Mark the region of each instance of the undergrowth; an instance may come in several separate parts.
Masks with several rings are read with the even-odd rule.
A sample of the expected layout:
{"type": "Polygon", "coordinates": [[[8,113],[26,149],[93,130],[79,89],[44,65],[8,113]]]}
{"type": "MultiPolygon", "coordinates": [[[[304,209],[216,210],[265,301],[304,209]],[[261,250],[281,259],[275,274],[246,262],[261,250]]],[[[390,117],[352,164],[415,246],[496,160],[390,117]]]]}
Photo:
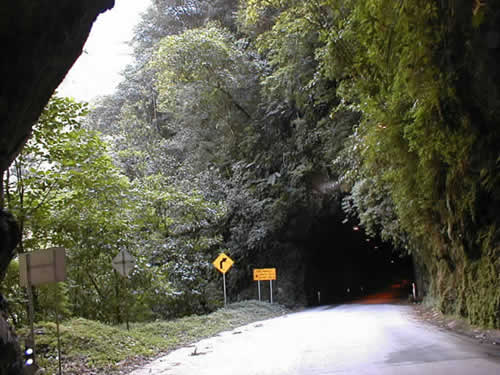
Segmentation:
{"type": "MultiPolygon", "coordinates": [[[[112,326],[81,318],[72,319],[62,322],[60,326],[62,349],[63,374],[109,374],[126,373],[123,369],[131,369],[148,360],[170,351],[224,331],[257,321],[282,315],[290,311],[279,305],[255,301],[246,301],[231,304],[208,315],[198,316],[191,316],[169,321],[158,321],[146,323],[131,323],[129,332],[124,325],[112,326]]],[[[38,364],[45,369],[45,374],[57,374],[57,349],[56,324],[52,322],[44,322],[36,325],[35,332],[37,359],[38,364]]],[[[29,332],[23,328],[19,333],[24,336],[29,332]]]]}

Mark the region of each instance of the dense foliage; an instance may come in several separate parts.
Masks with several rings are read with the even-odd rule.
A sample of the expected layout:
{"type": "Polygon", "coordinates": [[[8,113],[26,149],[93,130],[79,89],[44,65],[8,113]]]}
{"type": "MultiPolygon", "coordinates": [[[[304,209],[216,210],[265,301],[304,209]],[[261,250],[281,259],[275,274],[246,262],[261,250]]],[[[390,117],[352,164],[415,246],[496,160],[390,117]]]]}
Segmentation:
{"type": "Polygon", "coordinates": [[[500,79],[496,62],[500,56],[499,5],[482,2],[456,1],[255,0],[181,1],[158,0],[144,13],[133,38],[135,61],[123,73],[123,80],[115,94],[96,101],[82,128],[76,126],[84,108],[56,98],[42,123],[60,125],[40,126],[39,149],[28,148],[5,180],[7,200],[26,228],[22,252],[51,243],[68,247],[74,274],[67,284],[71,313],[111,321],[123,320],[118,308],[125,292],[133,300],[134,319],[177,315],[213,309],[216,298],[210,261],[222,247],[238,262],[228,276],[230,288],[245,296],[250,268],[272,264],[280,267],[279,299],[291,303],[304,302],[304,290],[295,285],[303,280],[308,248],[305,241],[316,218],[339,213],[339,206],[370,235],[391,242],[398,251],[414,256],[425,292],[444,311],[462,314],[475,323],[500,327],[499,255],[500,165],[499,153],[500,79]],[[122,248],[138,256],[139,266],[124,292],[119,279],[109,268],[110,259],[122,248]],[[91,304],[111,301],[97,312],[91,304]]]}
{"type": "MultiPolygon", "coordinates": [[[[500,296],[493,286],[499,283],[498,172],[500,157],[491,142],[498,139],[498,109],[497,80],[485,83],[485,77],[497,74],[491,59],[498,54],[498,38],[493,41],[491,31],[498,16],[497,6],[477,2],[472,10],[463,2],[439,4],[433,1],[391,2],[373,0],[364,2],[315,1],[306,3],[295,1],[248,1],[241,14],[245,24],[258,30],[263,23],[268,27],[258,35],[258,45],[268,48],[271,62],[280,57],[274,75],[284,73],[291,62],[282,60],[283,49],[279,46],[298,30],[302,36],[307,32],[316,33],[319,43],[313,55],[319,67],[316,78],[333,80],[338,83],[336,92],[343,105],[362,114],[361,120],[335,161],[341,173],[339,182],[348,184],[350,192],[343,202],[347,211],[355,214],[371,233],[377,232],[413,253],[416,260],[423,263],[430,275],[430,293],[444,311],[467,315],[472,321],[494,326],[499,326],[500,296]],[[478,93],[482,85],[492,90],[481,95],[485,102],[478,101],[470,92],[478,93]],[[479,43],[481,36],[489,37],[487,44],[479,43]]],[[[337,113],[339,107],[332,107],[332,114],[337,113]]]]}
{"type": "MultiPolygon", "coordinates": [[[[223,241],[244,266],[233,272],[233,281],[240,291],[246,284],[240,282],[251,265],[281,261],[282,275],[293,270],[306,249],[300,244],[315,218],[333,211],[341,199],[343,210],[364,226],[367,233],[392,242],[397,249],[412,254],[426,284],[421,286],[445,311],[462,313],[473,321],[498,326],[499,295],[488,286],[498,284],[498,152],[494,146],[499,134],[494,125],[498,118],[497,81],[483,78],[496,72],[493,57],[499,44],[489,30],[495,27],[496,7],[479,3],[471,9],[461,2],[439,4],[433,1],[300,1],[246,0],[188,7],[188,2],[159,1],[148,12],[156,21],[144,17],[135,40],[136,52],[141,65],[132,76],[126,71],[124,83],[134,86],[132,77],[145,76],[154,107],[147,129],[156,124],[155,142],[162,143],[165,157],[175,159],[175,171],[166,164],[161,170],[182,185],[195,178],[205,195],[228,204],[223,241]],[[481,101],[476,97],[482,84],[489,88],[481,101]],[[231,19],[214,16],[222,5],[231,19]],[[479,42],[486,35],[489,45],[479,42]],[[158,21],[163,17],[176,22],[158,21]]],[[[123,102],[138,103],[130,95],[123,102]]]]}
{"type": "MultiPolygon", "coordinates": [[[[57,287],[36,289],[36,306],[41,318],[47,319],[54,311],[54,298],[61,300],[61,313],[112,322],[121,322],[126,319],[141,320],[195,312],[211,311],[218,304],[216,296],[200,292],[210,289],[210,277],[205,277],[211,255],[210,251],[220,243],[220,237],[212,227],[224,210],[222,206],[208,202],[196,191],[181,192],[168,185],[161,176],[149,176],[143,179],[131,181],[114,165],[106,144],[99,134],[81,126],[82,117],[85,113],[85,107],[69,99],[56,97],[52,99],[35,128],[34,135],[5,177],[5,195],[7,207],[18,217],[23,229],[23,239],[19,247],[19,252],[28,252],[54,246],[61,246],[67,248],[68,280],[57,287]],[[137,267],[128,281],[112,270],[112,260],[120,250],[126,250],[137,257],[137,267]]],[[[14,262],[2,287],[11,299],[10,312],[15,324],[25,323],[24,301],[17,285],[18,264],[14,262]]]]}

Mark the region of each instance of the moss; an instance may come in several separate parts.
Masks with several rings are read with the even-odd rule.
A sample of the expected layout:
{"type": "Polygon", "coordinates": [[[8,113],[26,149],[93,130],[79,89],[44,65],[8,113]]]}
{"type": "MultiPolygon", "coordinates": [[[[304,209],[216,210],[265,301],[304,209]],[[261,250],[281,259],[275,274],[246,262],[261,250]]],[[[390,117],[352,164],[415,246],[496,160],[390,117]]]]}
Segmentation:
{"type": "Polygon", "coordinates": [[[484,257],[478,261],[469,265],[469,269],[466,275],[467,297],[466,304],[469,321],[473,324],[477,324],[485,326],[489,328],[500,328],[500,320],[498,315],[500,308],[500,280],[494,264],[490,258],[484,257]]]}
{"type": "Polygon", "coordinates": [[[500,328],[500,285],[498,249],[494,250],[485,242],[482,247],[483,256],[474,261],[468,260],[463,250],[455,252],[463,254],[461,258],[457,258],[453,273],[449,268],[445,260],[440,260],[429,267],[434,270],[429,294],[426,299],[426,303],[436,306],[439,310],[445,314],[457,315],[466,317],[471,324],[489,328],[500,328]]]}

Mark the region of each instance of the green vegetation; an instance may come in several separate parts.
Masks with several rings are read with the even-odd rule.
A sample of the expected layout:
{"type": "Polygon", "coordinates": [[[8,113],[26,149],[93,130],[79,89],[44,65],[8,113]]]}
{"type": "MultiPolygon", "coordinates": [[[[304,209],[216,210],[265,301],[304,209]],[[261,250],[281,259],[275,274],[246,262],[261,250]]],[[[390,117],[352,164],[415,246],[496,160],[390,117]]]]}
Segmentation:
{"type": "MultiPolygon", "coordinates": [[[[229,305],[208,315],[198,316],[194,315],[169,321],[157,321],[146,323],[133,323],[128,332],[124,326],[111,326],[95,321],[77,318],[66,321],[60,325],[62,349],[63,370],[65,374],[117,373],[125,367],[131,368],[146,359],[152,359],[162,353],[166,353],[175,349],[195,342],[223,331],[228,330],[257,321],[279,316],[289,312],[278,304],[271,304],[255,301],[248,301],[229,305]]],[[[57,357],[57,341],[55,324],[42,322],[36,326],[36,339],[39,365],[45,368],[48,373],[56,373],[58,364],[57,357]]]]}
{"type": "MultiPolygon", "coordinates": [[[[112,160],[108,145],[99,133],[81,126],[86,107],[69,99],[56,97],[50,101],[34,131],[34,136],[6,174],[4,180],[6,205],[19,219],[23,235],[17,251],[22,253],[54,246],[61,246],[67,249],[67,282],[59,288],[62,307],[68,315],[120,324],[125,318],[120,311],[121,300],[127,298],[131,305],[129,320],[138,321],[211,311],[220,305],[219,291],[214,288],[209,266],[220,245],[221,237],[213,227],[225,210],[221,204],[207,201],[195,189],[183,193],[166,182],[164,176],[150,175],[133,181],[122,173],[112,160]],[[122,248],[137,256],[138,267],[126,281],[111,268],[111,261],[122,248]]],[[[9,266],[8,275],[1,287],[2,293],[11,298],[10,315],[15,326],[26,324],[25,299],[18,285],[18,264],[14,262],[9,266]]],[[[50,288],[35,288],[35,309],[40,320],[52,312],[50,288]]]]}
{"type": "Polygon", "coordinates": [[[389,2],[378,0],[361,2],[317,1],[307,3],[291,1],[247,1],[240,15],[246,27],[259,33],[256,43],[262,53],[266,54],[274,69],[269,77],[275,81],[298,73],[296,58],[292,58],[290,38],[298,49],[313,37],[316,44],[314,52],[317,68],[314,78],[300,87],[309,88],[324,80],[336,81],[336,93],[341,104],[330,107],[332,117],[344,106],[361,114],[361,119],[335,160],[340,181],[350,192],[344,199],[344,208],[372,233],[378,233],[412,254],[417,261],[423,263],[431,281],[429,291],[444,312],[456,312],[468,317],[472,322],[494,327],[500,326],[500,309],[498,289],[492,286],[499,284],[499,184],[484,183],[497,178],[500,156],[491,147],[490,140],[498,139],[498,96],[494,93],[483,94],[483,103],[470,94],[492,86],[499,82],[478,82],[468,77],[497,74],[493,65],[477,67],[481,55],[485,62],[492,47],[478,44],[478,39],[487,35],[487,27],[492,27],[497,10],[494,5],[481,10],[481,26],[477,22],[477,13],[459,4],[438,4],[432,1],[409,1],[389,2]]]}
{"type": "MultiPolygon", "coordinates": [[[[67,247],[71,277],[59,292],[67,315],[111,323],[125,322],[119,307],[125,296],[131,300],[130,321],[148,321],[214,311],[220,304],[220,292],[210,263],[222,249],[237,262],[226,280],[239,300],[249,295],[251,267],[271,264],[279,268],[278,301],[292,305],[305,302],[304,264],[309,257],[307,243],[314,220],[340,212],[340,206],[348,217],[363,226],[368,234],[391,242],[397,251],[411,255],[418,266],[420,288],[443,312],[460,314],[476,324],[500,328],[500,155],[497,147],[500,141],[499,3],[470,7],[470,2],[355,0],[246,0],[186,1],[158,0],[143,17],[133,39],[135,61],[126,70],[116,94],[99,99],[87,114],[87,107],[67,99],[54,97],[34,130],[34,138],[2,179],[6,206],[19,218],[24,234],[19,252],[55,245],[67,247]],[[111,259],[123,248],[138,257],[138,266],[123,289],[122,280],[110,268],[111,259]]],[[[20,325],[26,322],[21,293],[15,283],[15,262],[1,290],[12,300],[11,319],[20,325]]],[[[40,290],[36,299],[39,318],[49,315],[52,292],[40,290]]]]}

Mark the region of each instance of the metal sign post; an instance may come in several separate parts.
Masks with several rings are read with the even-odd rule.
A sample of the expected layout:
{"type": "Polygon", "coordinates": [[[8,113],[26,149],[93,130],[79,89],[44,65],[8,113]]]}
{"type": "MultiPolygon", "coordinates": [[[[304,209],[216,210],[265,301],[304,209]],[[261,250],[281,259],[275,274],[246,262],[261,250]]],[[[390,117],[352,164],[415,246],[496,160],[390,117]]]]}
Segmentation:
{"type": "Polygon", "coordinates": [[[261,300],[261,293],[260,284],[260,280],[258,280],[258,297],[260,303],[261,300]]]}
{"type": "MultiPolygon", "coordinates": [[[[115,257],[112,261],[112,267],[124,278],[122,288],[127,295],[127,278],[130,273],[134,268],[136,263],[136,258],[125,250],[121,250],[115,257]]],[[[125,313],[126,327],[128,331],[130,329],[129,324],[129,306],[125,298],[123,298],[124,307],[125,313]]]]}
{"type": "Polygon", "coordinates": [[[56,319],[57,341],[58,355],[58,361],[59,375],[62,375],[62,369],[61,348],[60,331],[59,310],[59,291],[57,287],[56,288],[56,305],[55,309],[56,319]]]}
{"type": "Polygon", "coordinates": [[[223,281],[224,303],[224,307],[228,306],[227,305],[226,283],[225,276],[226,272],[231,268],[234,263],[234,261],[225,254],[221,253],[212,263],[217,270],[223,274],[223,281]]]}
{"type": "Polygon", "coordinates": [[[127,277],[123,277],[122,280],[123,280],[123,284],[122,288],[124,292],[124,297],[122,300],[123,306],[122,308],[125,312],[125,316],[126,328],[128,332],[130,330],[129,323],[129,303],[127,303],[128,295],[127,277]]]}
{"type": "Polygon", "coordinates": [[[228,306],[227,305],[227,299],[226,288],[225,273],[223,273],[223,284],[224,300],[224,307],[228,306]]]}
{"type": "MultiPolygon", "coordinates": [[[[36,367],[36,355],[34,329],[34,312],[32,287],[49,283],[57,283],[66,279],[66,269],[65,248],[50,248],[45,250],[41,250],[29,253],[24,253],[19,255],[20,285],[26,287],[28,296],[30,328],[31,329],[29,346],[32,351],[33,362],[28,365],[36,367]]],[[[59,325],[59,313],[58,306],[59,298],[58,291],[56,288],[56,304],[55,309],[57,330],[58,350],[59,375],[62,375],[61,348],[59,325]]]]}
{"type": "MultiPolygon", "coordinates": [[[[37,364],[36,363],[36,351],[35,347],[34,324],[34,310],[33,295],[32,286],[30,282],[28,281],[27,289],[28,301],[29,322],[30,324],[30,340],[29,345],[33,351],[33,356],[32,354],[33,361],[33,365],[37,364]]],[[[28,268],[28,274],[29,272],[29,266],[28,268]]]]}
{"type": "Polygon", "coordinates": [[[270,284],[270,302],[272,305],[273,301],[273,297],[272,284],[272,280],[269,280],[270,284]]]}

